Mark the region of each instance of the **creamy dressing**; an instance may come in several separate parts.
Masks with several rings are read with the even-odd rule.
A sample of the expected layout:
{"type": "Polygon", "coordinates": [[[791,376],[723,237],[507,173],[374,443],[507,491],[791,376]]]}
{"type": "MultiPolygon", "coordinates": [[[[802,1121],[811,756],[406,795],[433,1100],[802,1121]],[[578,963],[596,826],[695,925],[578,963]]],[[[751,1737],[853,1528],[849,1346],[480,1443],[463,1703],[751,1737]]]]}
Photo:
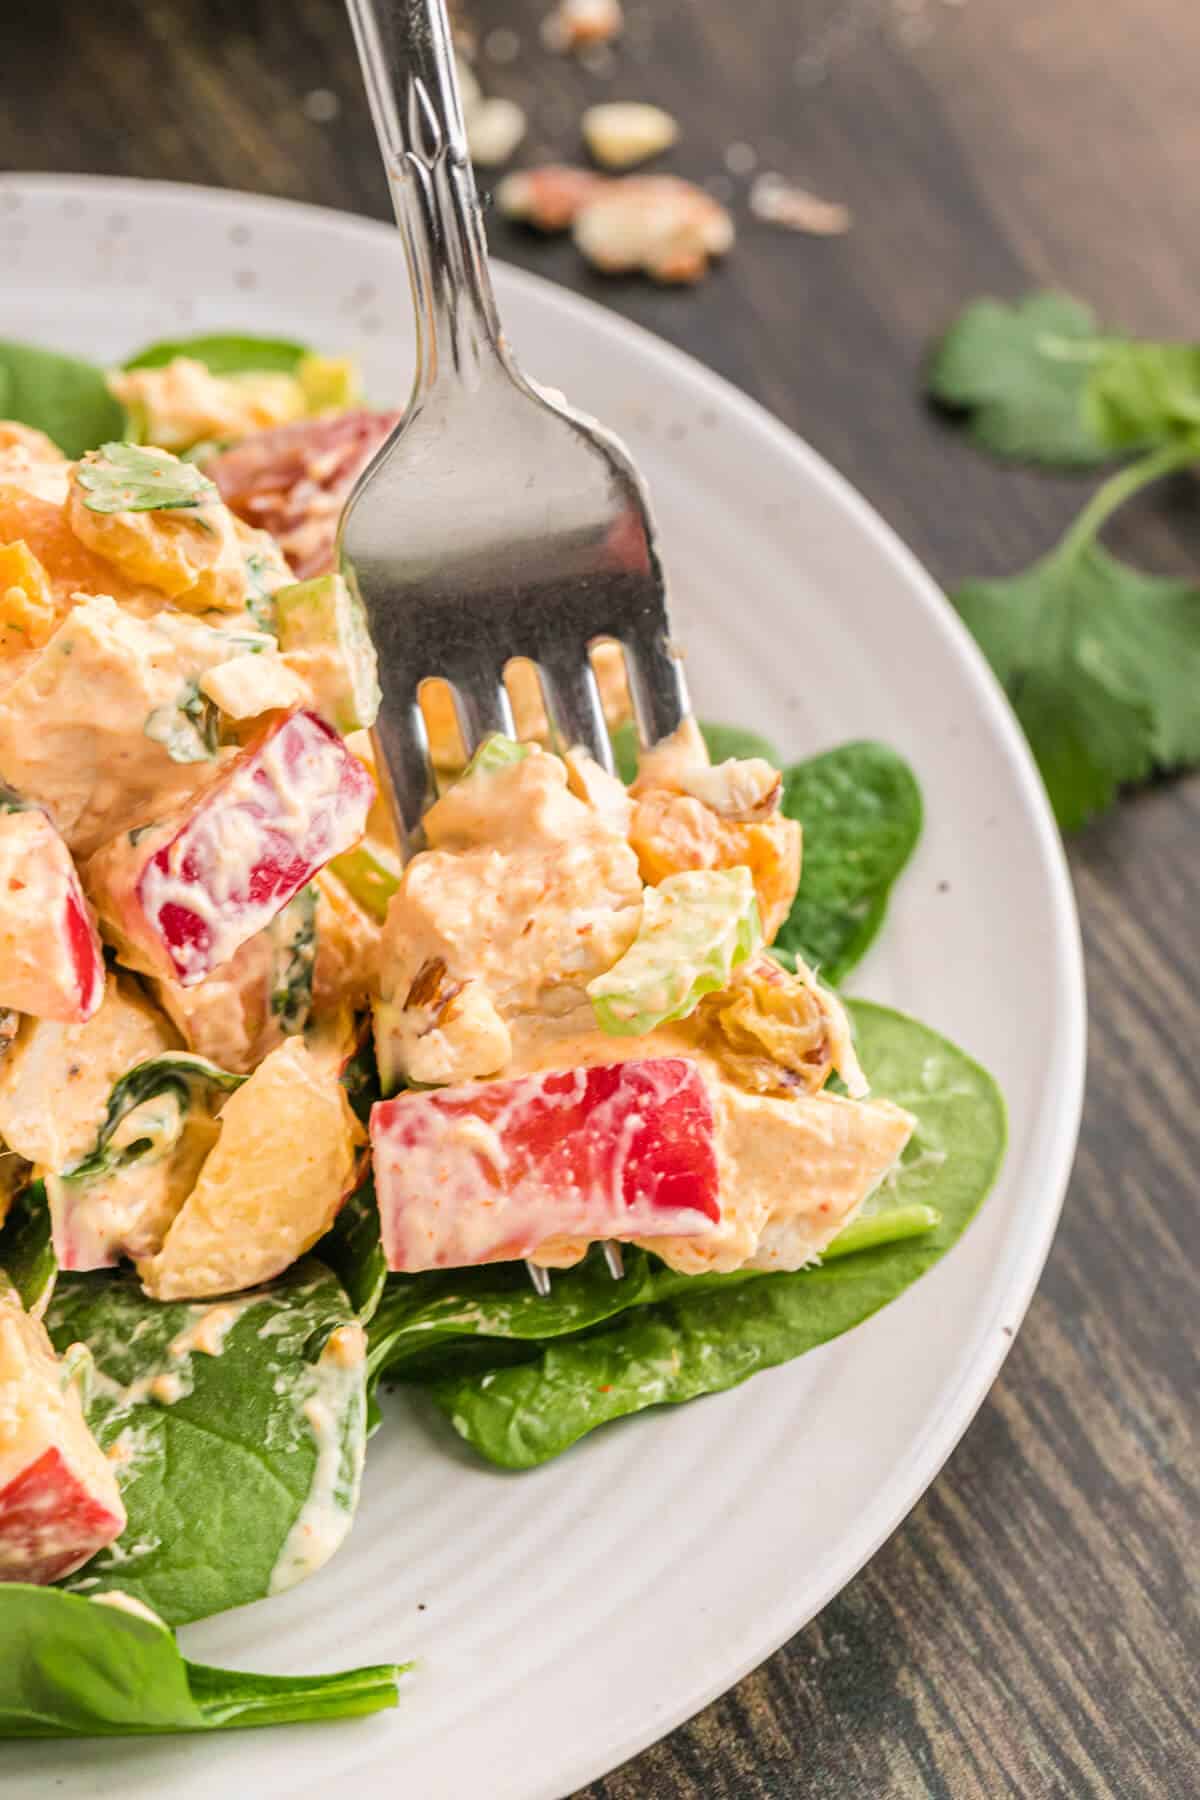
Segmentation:
{"type": "Polygon", "coordinates": [[[334,1330],[315,1366],[309,1367],[298,1405],[316,1444],[316,1462],[308,1493],[271,1572],[267,1591],[273,1595],[284,1591],[320,1568],[341,1545],[354,1515],[362,1474],[362,1439],[340,1434],[337,1421],[344,1419],[361,1383],[361,1372],[366,1352],[366,1334],[359,1325],[345,1325],[334,1330]],[[356,1453],[346,1456],[350,1444],[357,1444],[356,1453]]]}

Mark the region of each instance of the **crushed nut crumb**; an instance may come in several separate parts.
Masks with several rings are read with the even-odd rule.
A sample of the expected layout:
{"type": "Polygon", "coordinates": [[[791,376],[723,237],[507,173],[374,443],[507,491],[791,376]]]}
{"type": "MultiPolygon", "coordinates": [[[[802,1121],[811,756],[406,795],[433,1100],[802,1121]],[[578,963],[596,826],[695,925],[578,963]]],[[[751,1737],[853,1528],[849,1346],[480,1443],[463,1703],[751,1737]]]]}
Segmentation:
{"type": "Polygon", "coordinates": [[[842,203],[827,201],[802,188],[788,183],[777,174],[768,173],[758,176],[752,186],[749,198],[750,209],[760,220],[792,230],[818,236],[842,236],[850,230],[853,222],[850,209],[842,203]]]}
{"type": "Polygon", "coordinates": [[[673,116],[655,105],[633,102],[614,102],[591,106],[582,115],[581,128],[585,143],[594,159],[604,167],[614,169],[630,168],[671,147],[679,137],[679,126],[673,116]]]}

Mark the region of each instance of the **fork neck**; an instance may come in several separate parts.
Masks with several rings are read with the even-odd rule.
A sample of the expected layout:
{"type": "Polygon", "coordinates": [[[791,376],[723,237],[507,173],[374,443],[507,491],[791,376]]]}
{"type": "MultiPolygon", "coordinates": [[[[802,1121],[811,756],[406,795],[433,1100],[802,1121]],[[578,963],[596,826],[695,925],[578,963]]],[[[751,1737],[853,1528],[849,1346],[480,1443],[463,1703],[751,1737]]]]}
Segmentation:
{"type": "Polygon", "coordinates": [[[481,208],[468,153],[445,0],[347,0],[372,116],[388,176],[395,212],[404,240],[416,320],[417,358],[412,405],[448,381],[471,390],[479,386],[501,353],[499,323],[489,272],[481,208]]]}

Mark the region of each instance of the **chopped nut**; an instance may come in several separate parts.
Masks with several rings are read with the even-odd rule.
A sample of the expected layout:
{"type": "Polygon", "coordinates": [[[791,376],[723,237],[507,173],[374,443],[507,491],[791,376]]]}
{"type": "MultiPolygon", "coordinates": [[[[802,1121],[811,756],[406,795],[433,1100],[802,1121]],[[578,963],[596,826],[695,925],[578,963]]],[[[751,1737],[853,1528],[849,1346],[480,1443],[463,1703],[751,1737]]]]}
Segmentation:
{"type": "Polygon", "coordinates": [[[585,142],[593,158],[607,168],[629,168],[671,147],[678,140],[679,128],[673,116],[655,105],[631,102],[614,102],[590,107],[583,114],[581,127],[585,142]]]}
{"type": "Polygon", "coordinates": [[[462,989],[462,983],[449,978],[446,962],[437,956],[424,963],[412,981],[404,1003],[404,1010],[429,1008],[438,1019],[462,989]]]}
{"type": "Polygon", "coordinates": [[[545,232],[563,231],[570,226],[587,200],[608,185],[606,178],[588,170],[565,165],[548,164],[534,169],[510,174],[497,186],[495,197],[500,211],[509,217],[527,222],[545,232]]]}
{"type": "Polygon", "coordinates": [[[782,791],[781,774],[762,758],[740,760],[730,759],[715,766],[687,770],[679,778],[678,785],[682,791],[700,800],[721,818],[745,823],[759,821],[769,817],[778,810],[782,791]]]}
{"type": "Polygon", "coordinates": [[[852,226],[852,213],[844,204],[824,200],[804,189],[787,183],[776,174],[766,173],[756,179],[750,191],[749,206],[757,218],[792,230],[818,236],[844,235],[852,226]]]}
{"type": "Polygon", "coordinates": [[[608,272],[624,272],[640,268],[663,283],[693,283],[704,277],[710,258],[727,253],[734,240],[733,221],[725,208],[703,190],[674,176],[632,176],[612,182],[590,197],[576,216],[573,230],[576,245],[594,265],[608,272]]]}
{"type": "Polygon", "coordinates": [[[621,0],[560,0],[558,4],[543,22],[542,37],[547,48],[557,52],[579,50],[598,45],[605,45],[621,33],[624,23],[621,0]]]}
{"type": "Polygon", "coordinates": [[[506,98],[479,99],[466,116],[466,135],[472,160],[481,167],[494,167],[508,160],[524,137],[527,127],[526,115],[520,106],[506,98]]]}

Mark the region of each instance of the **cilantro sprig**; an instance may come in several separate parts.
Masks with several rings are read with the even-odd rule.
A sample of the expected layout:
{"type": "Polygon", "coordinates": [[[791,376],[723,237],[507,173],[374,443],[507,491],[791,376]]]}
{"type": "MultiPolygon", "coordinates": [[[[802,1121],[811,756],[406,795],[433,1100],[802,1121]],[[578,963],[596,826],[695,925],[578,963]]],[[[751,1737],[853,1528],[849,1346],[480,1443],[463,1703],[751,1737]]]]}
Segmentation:
{"type": "Polygon", "coordinates": [[[1101,332],[1091,311],[1064,296],[1039,293],[1012,307],[985,299],[967,307],[936,347],[928,368],[932,398],[961,414],[971,440],[997,456],[1077,469],[1144,452],[1102,484],[1054,550],[1013,578],[968,582],[951,598],[1003,685],[1029,740],[1062,829],[1076,829],[1113,802],[1120,788],[1158,771],[1200,763],[1200,585],[1190,579],[1149,575],[1111,556],[1099,539],[1112,514],[1149,483],[1200,462],[1200,346],[1142,341],[1101,332]]]}
{"type": "Polygon", "coordinates": [[[129,512],[193,508],[220,498],[216,485],[195,466],[185,463],[168,453],[128,443],[109,442],[87,457],[79,466],[76,477],[84,496],[84,505],[93,512],[108,514],[129,512]]]}
{"type": "Polygon", "coordinates": [[[1200,459],[1200,436],[1161,449],[1112,477],[1102,486],[1054,550],[1014,578],[967,583],[951,599],[993,666],[1027,735],[1061,828],[1074,830],[1112,803],[1120,786],[1146,778],[1155,768],[1172,768],[1200,761],[1200,586],[1189,580],[1147,575],[1112,556],[1099,542],[1100,530],[1115,511],[1145,485],[1200,459]]]}
{"type": "Polygon", "coordinates": [[[1200,431],[1200,346],[1142,340],[1102,330],[1090,308],[1064,295],[1038,292],[1011,306],[988,298],[970,304],[955,320],[933,350],[926,373],[927,390],[935,403],[962,417],[972,441],[994,455],[1056,467],[1084,469],[1200,431]]]}

